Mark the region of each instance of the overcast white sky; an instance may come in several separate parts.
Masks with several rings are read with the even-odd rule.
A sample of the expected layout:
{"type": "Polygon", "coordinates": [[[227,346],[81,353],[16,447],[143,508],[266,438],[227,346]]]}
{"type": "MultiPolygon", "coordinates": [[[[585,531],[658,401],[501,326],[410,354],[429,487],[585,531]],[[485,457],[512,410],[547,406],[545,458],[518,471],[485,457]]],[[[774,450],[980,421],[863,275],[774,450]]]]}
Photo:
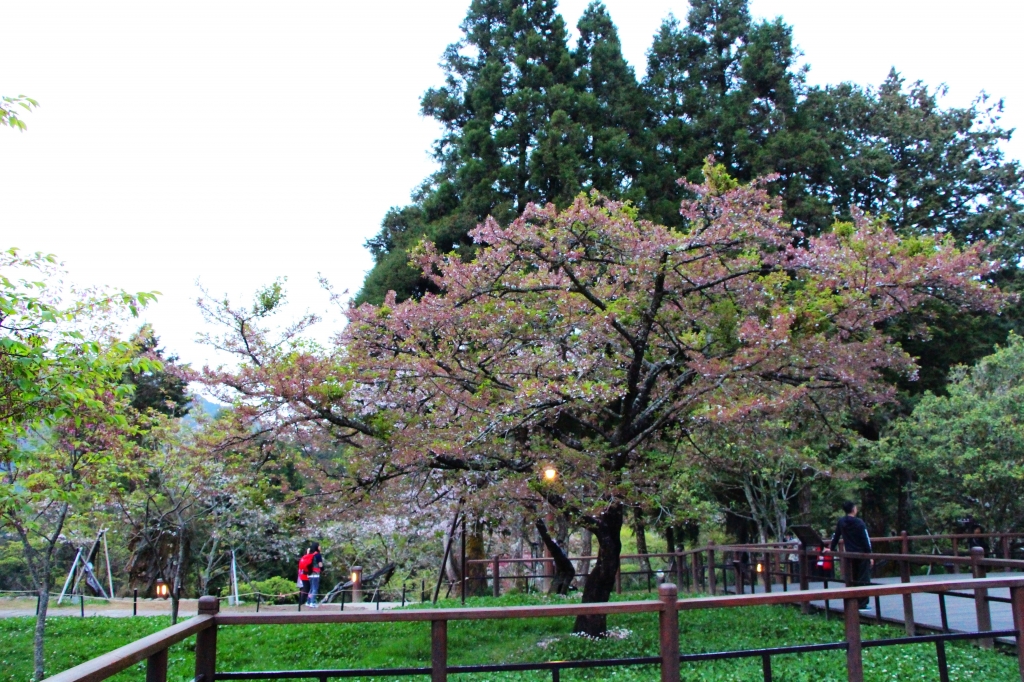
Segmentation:
{"type": "MultiPolygon", "coordinates": [[[[214,292],[245,300],[258,285],[286,275],[294,312],[328,309],[315,279],[320,271],[341,290],[357,291],[371,262],[363,245],[390,206],[407,203],[410,191],[433,169],[427,151],[438,127],[417,115],[421,92],[443,81],[437,63],[445,46],[456,39],[469,0],[289,2],[58,2],[2,2],[0,95],[28,94],[43,106],[27,116],[28,132],[0,131],[0,158],[6,170],[0,189],[0,245],[55,253],[66,262],[75,282],[163,292],[160,302],[146,314],[169,349],[197,364],[215,357],[193,341],[203,322],[195,307],[197,279],[214,292]]],[[[1018,0],[969,3],[934,0],[751,0],[756,17],[782,16],[792,25],[815,84],[848,81],[878,85],[893,65],[909,79],[950,85],[949,104],[967,104],[981,89],[1006,100],[1005,126],[1019,128],[1024,120],[1024,78],[1020,76],[1024,4],[1018,0]]],[[[606,0],[629,60],[641,74],[652,35],[669,12],[685,18],[687,3],[664,0],[606,0]]],[[[561,0],[561,12],[573,26],[588,0],[561,0]]],[[[1016,138],[1007,151],[1021,159],[1024,142],[1016,138]]],[[[328,314],[327,328],[339,325],[336,314],[328,314]]]]}

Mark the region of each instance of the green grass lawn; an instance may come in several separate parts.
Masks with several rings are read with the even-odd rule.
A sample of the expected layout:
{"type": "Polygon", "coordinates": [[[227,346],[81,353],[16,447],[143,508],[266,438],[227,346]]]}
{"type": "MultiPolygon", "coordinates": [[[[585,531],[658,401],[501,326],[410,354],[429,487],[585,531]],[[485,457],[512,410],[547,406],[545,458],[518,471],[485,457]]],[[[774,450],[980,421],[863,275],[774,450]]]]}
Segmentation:
{"type": "MultiPolygon", "coordinates": [[[[429,666],[429,623],[390,624],[233,626],[221,628],[218,637],[218,671],[429,666]]],[[[552,619],[452,622],[449,626],[449,658],[451,664],[515,662],[658,655],[656,614],[611,616],[609,624],[622,637],[595,641],[570,636],[571,619],[552,619]]],[[[840,641],[843,635],[841,621],[803,615],[787,606],[680,613],[680,628],[682,653],[715,651],[840,641]]],[[[107,618],[54,617],[48,624],[48,670],[51,675],[169,625],[167,617],[107,618]]],[[[869,649],[864,654],[867,681],[938,680],[933,644],[869,649]]],[[[951,680],[994,681],[1019,679],[1016,657],[957,643],[946,645],[951,680]]],[[[0,682],[29,682],[31,673],[32,618],[0,619],[0,682]]],[[[844,651],[775,657],[773,664],[775,680],[818,682],[845,680],[844,651]]],[[[760,659],[683,664],[683,680],[734,681],[761,680],[760,659]]],[[[606,679],[627,682],[658,679],[656,667],[562,671],[562,680],[606,679]]],[[[171,649],[169,679],[179,681],[192,679],[194,640],[187,640],[171,649]]],[[[467,682],[494,680],[551,680],[548,672],[460,675],[467,682]]],[[[471,605],[544,603],[544,597],[507,595],[499,599],[469,600],[471,605]]],[[[887,626],[863,626],[864,639],[899,636],[903,631],[887,626]]],[[[143,682],[145,666],[140,664],[114,678],[120,682],[143,682]]]]}

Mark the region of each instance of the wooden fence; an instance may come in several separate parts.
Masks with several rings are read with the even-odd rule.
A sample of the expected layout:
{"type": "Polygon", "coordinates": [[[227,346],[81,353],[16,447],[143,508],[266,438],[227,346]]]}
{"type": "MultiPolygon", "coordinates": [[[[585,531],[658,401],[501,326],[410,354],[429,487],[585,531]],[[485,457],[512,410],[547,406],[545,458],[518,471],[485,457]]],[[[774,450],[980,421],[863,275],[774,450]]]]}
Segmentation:
{"type": "MultiPolygon", "coordinates": [[[[327,679],[378,676],[429,676],[432,682],[445,682],[449,674],[532,670],[550,672],[553,682],[559,682],[562,670],[618,666],[658,666],[662,682],[678,682],[681,664],[720,659],[760,658],[764,680],[771,681],[773,656],[845,649],[848,681],[863,681],[863,649],[868,648],[934,642],[941,680],[946,679],[945,642],[968,638],[988,643],[999,636],[1015,639],[1021,678],[1024,682],[1024,578],[976,578],[968,580],[956,579],[853,588],[748,594],[679,599],[675,584],[660,584],[658,600],[512,607],[329,612],[322,610],[300,613],[219,613],[219,601],[213,597],[201,597],[198,616],[49,678],[47,682],[99,682],[143,660],[147,661],[146,682],[167,682],[168,647],[196,634],[194,682],[214,682],[224,680],[291,679],[327,679]],[[324,669],[277,671],[217,671],[217,628],[235,625],[385,623],[389,622],[419,622],[431,624],[431,658],[429,667],[366,670],[324,669]],[[659,656],[637,658],[482,665],[450,665],[448,659],[448,622],[465,620],[573,617],[585,614],[621,614],[650,613],[659,619],[659,656]],[[808,603],[827,599],[843,601],[845,639],[841,641],[749,650],[700,653],[680,653],[678,611],[808,603]],[[862,640],[859,599],[920,593],[948,594],[964,590],[973,591],[979,603],[988,604],[988,590],[1009,587],[1014,629],[996,632],[979,617],[979,631],[970,633],[945,633],[889,639],[862,640]]],[[[842,557],[847,561],[860,556],[851,554],[842,557]]]]}
{"type": "MultiPolygon", "coordinates": [[[[621,593],[624,578],[634,580],[633,589],[637,589],[636,578],[646,578],[648,590],[653,589],[655,579],[672,580],[681,587],[713,594],[730,589],[729,578],[733,578],[732,591],[741,591],[754,579],[765,580],[766,590],[773,584],[781,584],[785,590],[790,582],[799,582],[801,589],[806,589],[819,553],[818,548],[782,543],[715,545],[670,553],[626,554],[621,555],[623,567],[616,579],[616,590],[621,593]],[[658,563],[660,568],[630,570],[628,564],[645,562],[648,567],[658,563]],[[786,561],[791,554],[798,557],[798,562],[786,561]]],[[[1024,571],[1024,560],[1012,560],[1014,544],[1024,538],[1024,533],[957,534],[912,536],[903,531],[900,535],[872,538],[876,561],[898,565],[901,577],[913,565],[943,566],[956,575],[963,570],[974,573],[974,561],[982,558],[981,566],[1024,571]],[[967,542],[994,541],[1002,558],[980,557],[977,547],[969,548],[967,542]],[[913,549],[922,547],[929,551],[909,557],[913,549]],[[948,554],[939,550],[943,545],[951,548],[948,554]]],[[[510,557],[495,556],[489,559],[463,559],[463,566],[486,565],[486,575],[475,578],[467,576],[467,580],[489,581],[492,595],[499,596],[504,582],[529,586],[531,581],[548,578],[553,574],[553,560],[549,557],[510,557]]],[[[570,560],[577,564],[595,560],[597,556],[570,556],[570,560]]],[[[578,576],[581,583],[586,576],[578,576]]]]}

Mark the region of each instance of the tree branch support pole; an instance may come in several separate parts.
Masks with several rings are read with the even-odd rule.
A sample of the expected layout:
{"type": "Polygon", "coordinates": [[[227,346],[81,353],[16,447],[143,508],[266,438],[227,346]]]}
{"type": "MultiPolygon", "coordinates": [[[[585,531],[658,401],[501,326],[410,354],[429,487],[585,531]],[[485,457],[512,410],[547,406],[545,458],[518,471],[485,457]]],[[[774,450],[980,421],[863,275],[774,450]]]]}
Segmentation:
{"type": "MultiPolygon", "coordinates": [[[[217,642],[217,626],[215,624],[196,634],[195,659],[195,682],[213,682],[216,666],[217,642]]],[[[219,612],[219,600],[213,596],[203,596],[199,598],[198,614],[214,616],[219,612]]],[[[148,678],[147,673],[147,682],[151,682],[148,678]]]]}
{"type": "Polygon", "coordinates": [[[461,527],[461,539],[460,537],[461,553],[460,571],[461,587],[460,592],[461,604],[465,606],[466,597],[466,593],[468,585],[467,566],[467,558],[466,517],[463,515],[461,527]]]}
{"type": "Polygon", "coordinates": [[[669,583],[664,583],[658,587],[659,599],[662,603],[662,609],[659,614],[659,636],[661,663],[661,682],[680,682],[680,654],[678,612],[678,589],[676,585],[669,583]]]}
{"type": "MultiPolygon", "coordinates": [[[[905,629],[907,636],[915,636],[916,632],[916,627],[914,615],[913,598],[912,594],[902,594],[905,629]]],[[[900,577],[902,583],[911,583],[910,570],[910,562],[904,559],[899,562],[900,566],[900,577]]],[[[910,555],[910,545],[908,535],[906,531],[901,531],[901,552],[905,555],[910,555]]],[[[880,614],[876,609],[876,615],[880,618],[880,614]]]]}
{"type": "MultiPolygon", "coordinates": [[[[990,608],[987,589],[981,588],[975,590],[975,603],[978,631],[988,631],[992,629],[990,608]]],[[[972,573],[974,579],[982,579],[986,577],[986,567],[980,563],[984,556],[984,549],[980,547],[971,547],[972,573]]],[[[983,648],[991,649],[995,646],[992,638],[980,638],[977,644],[983,648]]]]}
{"type": "Polygon", "coordinates": [[[499,556],[495,555],[492,560],[493,591],[493,596],[496,598],[500,596],[500,565],[499,556]]]}

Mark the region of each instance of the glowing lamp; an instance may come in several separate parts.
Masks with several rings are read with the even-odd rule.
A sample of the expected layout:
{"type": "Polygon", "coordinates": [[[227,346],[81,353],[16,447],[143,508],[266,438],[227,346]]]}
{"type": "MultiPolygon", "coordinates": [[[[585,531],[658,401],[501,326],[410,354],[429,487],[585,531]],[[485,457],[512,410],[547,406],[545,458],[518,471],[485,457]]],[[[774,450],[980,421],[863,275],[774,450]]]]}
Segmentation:
{"type": "Polygon", "coordinates": [[[557,478],[558,474],[557,470],[552,466],[547,466],[543,471],[543,476],[545,481],[550,482],[554,482],[557,478]]]}
{"type": "Polygon", "coordinates": [[[155,584],[155,588],[156,598],[168,599],[170,595],[169,585],[162,579],[158,579],[155,584]]]}
{"type": "Polygon", "coordinates": [[[762,573],[763,571],[763,564],[759,562],[758,564],[757,562],[756,569],[757,573],[762,573]]]}
{"type": "Polygon", "coordinates": [[[351,572],[350,577],[351,581],[354,583],[358,580],[359,576],[357,572],[351,572]]]}

